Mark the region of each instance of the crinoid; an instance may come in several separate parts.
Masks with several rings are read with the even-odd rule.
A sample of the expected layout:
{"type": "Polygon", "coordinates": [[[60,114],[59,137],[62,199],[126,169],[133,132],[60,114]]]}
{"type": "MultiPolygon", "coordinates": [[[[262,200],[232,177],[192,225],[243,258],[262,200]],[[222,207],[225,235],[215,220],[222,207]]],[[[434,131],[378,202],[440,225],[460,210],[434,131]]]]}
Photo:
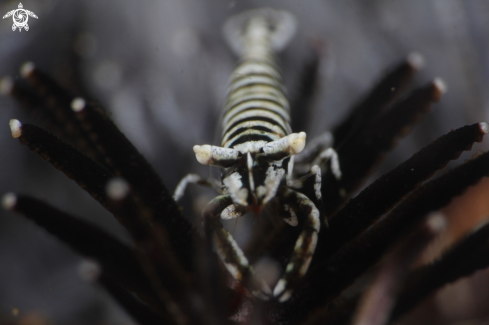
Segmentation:
{"type": "MultiPolygon", "coordinates": [[[[428,245],[445,227],[445,217],[439,210],[489,174],[489,152],[482,153],[432,180],[427,179],[482,139],[489,129],[484,122],[460,127],[433,141],[410,158],[354,195],[379,160],[442,95],[445,90],[444,82],[437,78],[399,99],[422,62],[420,54],[412,54],[387,73],[332,131],[342,173],[340,181],[328,170],[323,174],[321,190],[329,226],[324,226],[319,233],[318,243],[308,273],[294,284],[295,291],[286,302],[260,300],[250,294],[246,286],[230,280],[227,271],[196,228],[184,217],[180,208],[153,168],[117,127],[98,104],[71,94],[32,63],[25,63],[20,70],[25,80],[2,78],[0,90],[16,99],[25,109],[40,111],[47,129],[13,119],[9,122],[12,136],[79,185],[115,217],[131,234],[133,246],[126,245],[103,230],[31,196],[14,193],[5,194],[2,203],[5,208],[24,215],[93,263],[84,264],[85,274],[107,290],[139,324],[347,324],[353,321],[357,324],[382,324],[398,319],[431,294],[445,285],[489,266],[489,224],[483,223],[448,249],[433,262],[411,268],[428,245]],[[337,299],[385,256],[369,287],[357,289],[356,294],[348,298],[337,299]]],[[[267,256],[285,266],[298,236],[298,228],[282,223],[278,225],[259,221],[244,252],[252,264],[267,256]]],[[[319,58],[317,54],[304,71],[298,96],[292,103],[292,130],[301,130],[303,120],[298,108],[307,113],[307,106],[316,78],[319,58]]],[[[314,201],[314,178],[306,178],[301,192],[314,201]]],[[[312,146],[309,151],[311,162],[322,148],[312,146]]],[[[297,212],[299,226],[304,222],[305,216],[297,212]]]]}

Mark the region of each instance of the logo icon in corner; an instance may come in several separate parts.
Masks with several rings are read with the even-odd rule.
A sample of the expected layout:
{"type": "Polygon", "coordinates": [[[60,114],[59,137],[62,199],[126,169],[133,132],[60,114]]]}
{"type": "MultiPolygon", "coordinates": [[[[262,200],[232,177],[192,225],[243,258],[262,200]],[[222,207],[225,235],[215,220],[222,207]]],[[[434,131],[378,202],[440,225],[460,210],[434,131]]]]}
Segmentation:
{"type": "Polygon", "coordinates": [[[31,11],[24,9],[22,3],[19,3],[18,8],[9,12],[3,16],[3,19],[13,16],[13,21],[12,30],[14,31],[18,28],[20,33],[22,29],[23,27],[27,32],[29,29],[29,27],[27,23],[28,21],[28,16],[38,19],[38,16],[31,11]]]}

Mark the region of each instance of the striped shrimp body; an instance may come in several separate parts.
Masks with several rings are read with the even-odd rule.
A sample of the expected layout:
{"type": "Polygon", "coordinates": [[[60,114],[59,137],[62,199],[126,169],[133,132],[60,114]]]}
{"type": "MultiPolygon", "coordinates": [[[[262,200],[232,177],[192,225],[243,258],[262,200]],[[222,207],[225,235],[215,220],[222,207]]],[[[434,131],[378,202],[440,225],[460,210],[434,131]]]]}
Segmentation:
{"type": "MultiPolygon", "coordinates": [[[[223,188],[222,194],[210,202],[203,212],[204,228],[223,262],[234,278],[249,287],[254,295],[267,300],[272,296],[280,301],[285,301],[291,296],[293,283],[306,274],[316,246],[317,236],[320,229],[320,213],[314,203],[304,195],[287,187],[286,180],[290,178],[293,167],[293,156],[304,149],[306,137],[305,132],[291,133],[289,107],[277,59],[275,54],[284,48],[295,33],[295,19],[289,12],[267,8],[249,11],[231,18],[224,26],[224,34],[228,42],[240,59],[230,78],[230,83],[223,117],[221,146],[203,145],[193,146],[197,160],[203,164],[224,168],[222,179],[223,188]],[[223,227],[219,219],[230,219],[239,217],[250,211],[258,215],[265,205],[273,198],[277,198],[290,217],[284,220],[292,225],[297,225],[296,212],[307,216],[291,257],[284,273],[272,291],[264,282],[253,278],[254,270],[230,234],[223,227]]],[[[320,202],[321,171],[317,165],[310,170],[316,175],[315,191],[320,202]]]]}

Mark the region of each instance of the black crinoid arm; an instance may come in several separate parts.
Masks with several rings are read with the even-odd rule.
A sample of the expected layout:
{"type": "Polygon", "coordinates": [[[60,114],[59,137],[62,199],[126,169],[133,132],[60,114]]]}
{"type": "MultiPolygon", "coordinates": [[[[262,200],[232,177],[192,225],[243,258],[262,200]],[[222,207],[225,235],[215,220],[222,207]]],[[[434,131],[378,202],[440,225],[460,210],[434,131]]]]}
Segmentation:
{"type": "MultiPolygon", "coordinates": [[[[336,148],[344,177],[338,181],[328,172],[323,175],[323,195],[330,227],[321,230],[317,249],[309,272],[299,283],[291,299],[284,303],[260,301],[228,286],[224,270],[214,253],[204,250],[203,238],[183,215],[159,177],[147,161],[119,130],[99,105],[68,93],[30,63],[22,66],[22,76],[30,83],[28,87],[10,79],[2,79],[2,91],[17,99],[24,107],[44,112],[44,123],[58,135],[45,129],[13,119],[10,123],[12,136],[73,180],[114,216],[130,233],[135,246],[129,246],[80,218],[59,210],[43,201],[26,195],[9,193],[3,196],[3,208],[21,213],[90,261],[82,266],[85,276],[107,290],[136,321],[142,324],[216,324],[259,320],[271,324],[346,324],[350,322],[380,324],[397,319],[438,289],[489,265],[487,225],[481,226],[444,253],[437,261],[414,270],[410,267],[423,250],[444,228],[446,222],[443,214],[433,214],[489,173],[489,153],[483,153],[433,180],[427,181],[435,172],[480,141],[489,130],[486,122],[467,125],[438,138],[407,160],[369,185],[353,198],[349,198],[384,154],[444,92],[444,83],[437,79],[415,90],[402,100],[396,99],[419,67],[419,56],[412,55],[383,78],[373,89],[334,130],[336,148]],[[338,304],[337,297],[388,253],[389,258],[383,262],[370,288],[338,304]]],[[[281,227],[264,237],[260,227],[246,252],[252,261],[265,251],[280,259],[296,238],[281,227]]]]}
{"type": "MultiPolygon", "coordinates": [[[[14,118],[10,122],[12,136],[73,180],[113,215],[129,231],[136,248],[129,248],[103,231],[67,213],[57,210],[46,203],[27,196],[10,193],[5,196],[3,202],[5,208],[21,213],[63,241],[80,254],[97,262],[101,271],[99,280],[128,310],[134,318],[144,323],[141,310],[147,310],[148,319],[159,319],[165,323],[210,323],[217,314],[221,314],[219,319],[224,319],[224,306],[216,303],[213,309],[203,308],[206,295],[210,288],[206,287],[196,271],[200,268],[198,257],[202,240],[192,225],[182,215],[180,209],[151,166],[98,105],[87,102],[81,98],[72,96],[39,70],[31,63],[27,63],[20,70],[31,86],[29,96],[35,96],[36,108],[47,113],[49,124],[59,126],[56,131],[64,140],[47,130],[31,124],[23,124],[14,118]]],[[[2,90],[23,102],[25,94],[22,85],[5,78],[2,82],[2,90]]],[[[219,292],[220,283],[211,289],[214,296],[219,292]]],[[[223,287],[223,295],[228,294],[223,287]]]]}
{"type": "MultiPolygon", "coordinates": [[[[487,165],[488,153],[484,153],[431,181],[427,181],[436,171],[445,167],[449,161],[458,158],[462,151],[471,149],[473,143],[480,142],[489,129],[485,122],[461,127],[437,139],[400,165],[376,180],[351,199],[353,193],[379,161],[381,156],[390,149],[399,137],[406,134],[409,129],[445,92],[445,86],[442,80],[436,79],[424,86],[413,91],[401,100],[397,99],[406,84],[420,66],[421,58],[416,54],[411,54],[407,60],[391,70],[333,131],[335,138],[334,147],[339,155],[340,164],[344,176],[338,182],[329,171],[323,177],[322,192],[325,202],[329,227],[321,231],[316,252],[308,275],[304,279],[291,299],[283,304],[269,304],[268,316],[275,321],[286,321],[291,323],[346,324],[351,322],[359,299],[342,302],[337,298],[388,253],[391,258],[385,261],[371,290],[366,292],[354,320],[357,324],[384,324],[392,317],[396,319],[443,285],[487,267],[487,258],[482,256],[487,248],[487,238],[483,227],[465,240],[471,243],[477,242],[471,237],[484,238],[477,248],[471,248],[462,242],[453,248],[454,253],[449,252],[443,255],[437,264],[425,266],[426,270],[409,272],[410,267],[436,235],[442,232],[445,223],[443,215],[438,215],[435,221],[426,218],[432,213],[436,212],[488,174],[489,170],[487,165]],[[460,250],[471,256],[466,266],[450,271],[442,266],[450,265],[460,250]],[[437,277],[436,283],[426,287],[428,279],[432,276],[437,277]],[[406,277],[410,280],[403,289],[402,281],[406,277]]],[[[282,257],[286,237],[279,230],[273,240],[266,240],[267,246],[259,248],[282,257]]],[[[310,190],[306,195],[314,197],[310,190]]]]}
{"type": "MultiPolygon", "coordinates": [[[[9,78],[1,79],[0,90],[18,100],[27,111],[38,115],[45,128],[12,119],[10,125],[12,136],[75,182],[106,209],[130,233],[132,245],[124,243],[107,232],[69,213],[59,210],[43,200],[19,193],[4,194],[3,208],[22,214],[88,260],[82,267],[84,277],[102,286],[139,324],[226,324],[235,322],[263,324],[340,324],[357,323],[382,324],[399,319],[441,287],[489,266],[488,225],[482,224],[446,250],[435,261],[411,270],[418,257],[446,226],[446,218],[439,210],[489,174],[489,153],[482,153],[432,180],[434,174],[482,139],[488,131],[488,125],[482,122],[460,127],[433,141],[410,158],[355,194],[382,157],[445,92],[444,82],[437,78],[401,98],[403,91],[421,65],[421,57],[414,53],[390,71],[333,131],[343,177],[339,181],[328,171],[322,175],[322,195],[329,226],[321,229],[317,247],[309,271],[297,284],[292,297],[286,302],[262,301],[250,296],[239,286],[230,287],[226,271],[215,254],[205,249],[204,238],[186,218],[155,170],[117,127],[100,105],[69,93],[31,63],[22,66],[21,74],[27,83],[9,78]],[[361,287],[348,298],[340,296],[359,278],[380,262],[368,289],[361,287]]],[[[280,261],[289,254],[297,237],[291,227],[262,228],[258,226],[245,252],[252,263],[265,253],[280,261]]],[[[319,58],[315,57],[304,75],[303,84],[313,85],[317,76],[314,72],[319,58]]],[[[293,105],[307,106],[311,87],[304,87],[293,105]]],[[[310,177],[303,193],[314,200],[310,177]]]]}

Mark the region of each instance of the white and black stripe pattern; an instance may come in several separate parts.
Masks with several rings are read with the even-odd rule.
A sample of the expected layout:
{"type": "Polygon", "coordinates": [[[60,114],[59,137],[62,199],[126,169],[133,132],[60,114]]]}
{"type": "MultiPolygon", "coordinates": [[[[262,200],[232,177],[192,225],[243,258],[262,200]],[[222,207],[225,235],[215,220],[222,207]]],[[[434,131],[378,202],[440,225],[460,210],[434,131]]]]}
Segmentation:
{"type": "MultiPolygon", "coordinates": [[[[293,156],[304,149],[306,138],[305,132],[291,133],[289,107],[275,53],[284,48],[290,40],[295,31],[295,19],[287,12],[265,8],[248,12],[231,18],[224,27],[224,33],[229,43],[240,59],[231,76],[222,122],[223,128],[221,146],[206,145],[195,145],[193,149],[199,162],[203,164],[223,168],[221,195],[212,200],[203,211],[203,223],[206,236],[214,240],[214,247],[232,276],[237,280],[250,285],[251,292],[257,297],[264,299],[274,298],[282,302],[290,298],[294,283],[306,273],[314,252],[320,227],[320,212],[309,198],[287,187],[286,176],[293,167],[293,156]],[[305,218],[301,232],[284,273],[273,291],[263,281],[254,279],[254,270],[244,254],[232,237],[218,220],[237,218],[250,211],[258,215],[265,205],[273,199],[281,205],[286,223],[297,227],[297,213],[301,213],[305,218]]],[[[316,198],[321,201],[320,191],[321,174],[319,166],[314,166],[316,198]]],[[[177,193],[182,193],[185,185],[179,186],[177,193]]],[[[187,182],[191,179],[202,180],[194,176],[186,178],[187,182]]],[[[334,151],[328,153],[328,157],[334,156],[334,151]]]]}
{"type": "Polygon", "coordinates": [[[277,67],[278,65],[271,48],[266,48],[256,54],[245,56],[242,61],[234,70],[231,77],[227,100],[224,111],[222,146],[226,148],[233,148],[238,149],[247,147],[251,153],[260,148],[266,143],[277,140],[291,133],[289,110],[289,105],[286,97],[281,75],[277,67]]]}

